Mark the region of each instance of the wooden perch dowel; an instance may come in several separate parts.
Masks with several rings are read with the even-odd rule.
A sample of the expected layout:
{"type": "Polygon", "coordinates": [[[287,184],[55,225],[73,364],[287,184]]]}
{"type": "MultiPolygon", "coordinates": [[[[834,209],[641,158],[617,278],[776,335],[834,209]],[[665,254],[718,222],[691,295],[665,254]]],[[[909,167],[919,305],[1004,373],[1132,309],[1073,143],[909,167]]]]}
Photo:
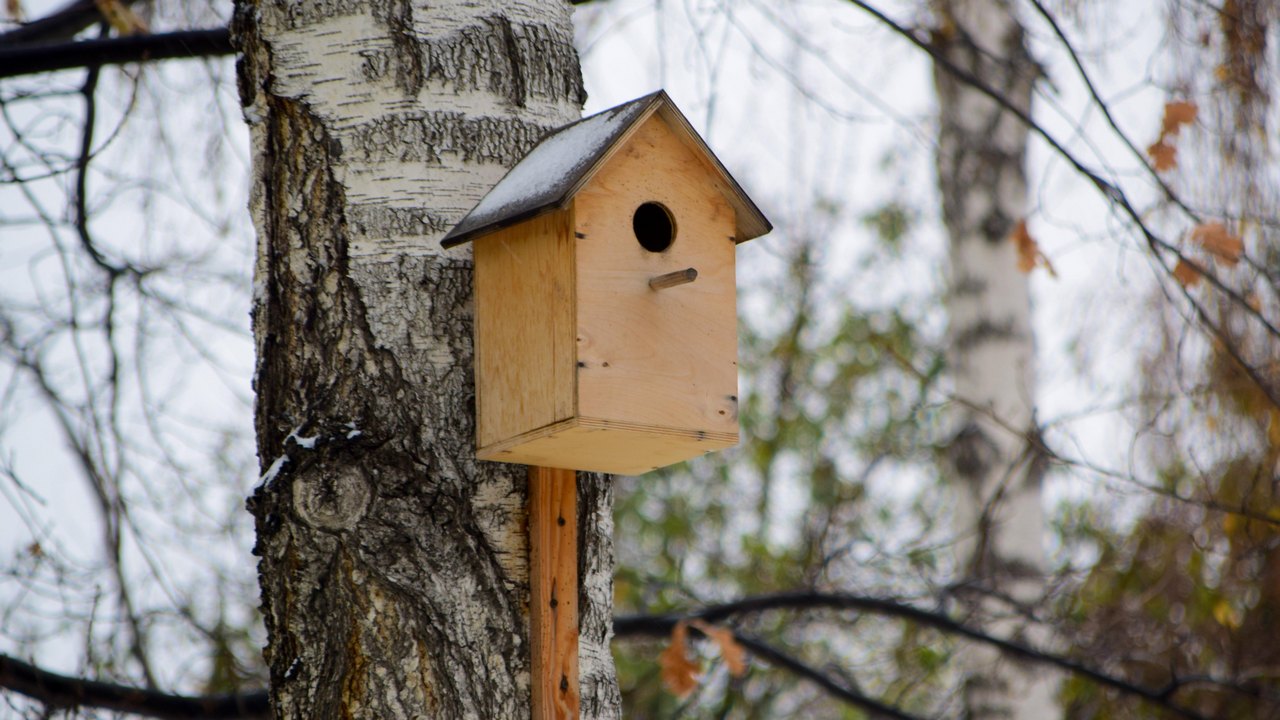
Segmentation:
{"type": "Polygon", "coordinates": [[[686,269],[665,274],[651,278],[648,283],[651,289],[658,290],[669,288],[692,282],[698,277],[697,269],[691,268],[686,269]]]}
{"type": "Polygon", "coordinates": [[[579,716],[578,631],[578,533],[576,491],[576,471],[532,466],[529,470],[529,533],[531,590],[530,611],[532,720],[577,720],[579,716]]]}

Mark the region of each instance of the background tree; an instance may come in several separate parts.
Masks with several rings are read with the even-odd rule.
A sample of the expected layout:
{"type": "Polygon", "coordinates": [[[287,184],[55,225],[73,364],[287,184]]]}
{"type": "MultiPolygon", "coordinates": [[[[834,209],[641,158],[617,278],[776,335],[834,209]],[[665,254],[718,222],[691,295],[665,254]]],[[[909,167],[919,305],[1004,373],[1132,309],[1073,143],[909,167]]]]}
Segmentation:
{"type": "MultiPolygon", "coordinates": [[[[1010,109],[1031,115],[1032,91],[1040,72],[1027,47],[1024,30],[1014,3],[986,0],[936,2],[935,61],[934,76],[939,105],[937,168],[944,222],[949,235],[948,338],[947,363],[960,416],[954,438],[946,450],[943,477],[956,497],[954,527],[958,537],[961,596],[973,610],[972,620],[1004,637],[1026,632],[1026,619],[1043,600],[1047,566],[1042,546],[1046,534],[1042,490],[1048,465],[1039,445],[1035,411],[1035,364],[1028,275],[1040,261],[1027,230],[1026,154],[1031,130],[1010,109]],[[1000,93],[1003,104],[967,83],[962,73],[981,79],[1000,93]]],[[[965,653],[965,714],[972,717],[1053,718],[1055,684],[1038,668],[1001,663],[999,653],[988,647],[965,653]]],[[[1046,633],[1035,631],[1028,635],[1043,644],[1046,633]]]]}

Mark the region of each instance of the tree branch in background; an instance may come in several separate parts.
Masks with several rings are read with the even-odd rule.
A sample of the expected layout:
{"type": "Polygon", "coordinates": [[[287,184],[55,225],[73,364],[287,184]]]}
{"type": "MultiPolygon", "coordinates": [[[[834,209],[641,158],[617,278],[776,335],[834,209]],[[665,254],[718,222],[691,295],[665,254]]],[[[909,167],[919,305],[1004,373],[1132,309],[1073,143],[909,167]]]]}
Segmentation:
{"type": "Polygon", "coordinates": [[[114,683],[81,679],[53,673],[11,657],[0,655],[0,687],[36,700],[50,709],[71,709],[89,707],[130,713],[169,720],[222,720],[267,718],[269,714],[268,697],[266,691],[251,691],[232,695],[186,696],[141,689],[114,683]]]}
{"type": "Polygon", "coordinates": [[[72,0],[68,4],[44,17],[21,25],[13,29],[0,33],[0,47],[49,43],[69,40],[81,31],[104,19],[96,0],[72,0]]]}
{"type": "Polygon", "coordinates": [[[1192,296],[1185,285],[1174,278],[1172,265],[1165,264],[1165,255],[1191,266],[1212,286],[1241,308],[1274,337],[1280,338],[1280,329],[1249,303],[1241,293],[1230,287],[1213,271],[1185,255],[1179,248],[1159,236],[1151,229],[1125,192],[1120,187],[1104,178],[1072,153],[1052,134],[1022,109],[1017,107],[1001,92],[980,78],[953,63],[935,46],[934,42],[895,20],[863,0],[847,0],[926,53],[938,66],[1000,105],[1014,115],[1087,180],[1132,222],[1146,242],[1159,269],[1174,281],[1183,299],[1189,304],[1198,320],[1274,406],[1280,407],[1280,388],[1274,387],[1240,352],[1225,329],[1211,318],[1203,303],[1192,296]]]}
{"type": "Polygon", "coordinates": [[[871,713],[873,718],[884,717],[900,720],[920,720],[917,716],[911,715],[895,707],[887,705],[862,694],[837,682],[832,678],[800,660],[758,639],[740,634],[734,630],[734,639],[754,655],[776,667],[786,670],[799,677],[811,681],[832,696],[850,705],[858,707],[871,713]]]}
{"type": "MultiPolygon", "coordinates": [[[[1011,657],[1019,660],[1052,666],[1101,685],[1138,698],[1188,720],[1208,720],[1207,716],[1172,700],[1178,691],[1194,685],[1207,685],[1254,697],[1258,692],[1238,684],[1203,676],[1173,677],[1161,688],[1149,688],[1090,667],[1072,658],[1051,653],[1015,640],[998,638],[964,624],[942,613],[922,609],[894,599],[814,591],[796,591],[744,598],[726,603],[708,606],[684,615],[630,615],[615,617],[614,630],[617,637],[647,636],[662,637],[669,633],[678,621],[695,619],[716,623],[735,616],[771,610],[852,610],[894,617],[942,632],[995,647],[1011,657]]],[[[780,666],[793,672],[798,670],[789,664],[779,661],[780,666]]],[[[829,681],[818,683],[830,693],[833,689],[829,681]]],[[[804,674],[805,678],[819,682],[814,675],[804,674]]],[[[894,711],[890,708],[876,710],[883,713],[894,711]]],[[[816,670],[808,667],[808,672],[820,675],[816,670]]],[[[862,698],[871,704],[877,701],[862,698]]],[[[804,664],[791,658],[792,663],[804,664]]]]}
{"type": "MultiPolygon", "coordinates": [[[[0,78],[97,65],[229,55],[233,53],[228,27],[180,31],[80,41],[71,40],[76,34],[102,20],[103,16],[95,0],[74,0],[49,15],[0,34],[0,78]]],[[[569,0],[572,5],[585,4],[591,0],[569,0]]]]}
{"type": "Polygon", "coordinates": [[[181,58],[190,58],[229,55],[233,52],[229,32],[226,28],[157,33],[49,44],[0,47],[0,78],[88,66],[181,58]]]}
{"type": "MultiPolygon", "coordinates": [[[[1161,688],[1148,688],[1091,668],[1075,660],[1011,640],[996,638],[938,612],[925,610],[895,599],[813,591],[799,591],[750,597],[706,607],[686,614],[616,616],[613,624],[616,637],[666,637],[681,620],[697,619],[718,623],[732,617],[773,610],[852,610],[889,616],[996,647],[1012,658],[1053,666],[1125,694],[1138,697],[1177,716],[1191,720],[1207,720],[1207,716],[1173,701],[1175,693],[1193,685],[1207,685],[1252,696],[1257,692],[1229,682],[1207,677],[1174,677],[1161,688]]],[[[175,695],[105,682],[85,680],[52,673],[10,657],[0,655],[0,688],[17,692],[54,708],[92,707],[129,712],[159,718],[256,718],[268,715],[266,691],[251,691],[240,694],[196,697],[175,695]]],[[[904,720],[915,720],[912,715],[860,693],[764,641],[734,632],[735,639],[760,659],[816,684],[836,699],[880,716],[904,720]]]]}

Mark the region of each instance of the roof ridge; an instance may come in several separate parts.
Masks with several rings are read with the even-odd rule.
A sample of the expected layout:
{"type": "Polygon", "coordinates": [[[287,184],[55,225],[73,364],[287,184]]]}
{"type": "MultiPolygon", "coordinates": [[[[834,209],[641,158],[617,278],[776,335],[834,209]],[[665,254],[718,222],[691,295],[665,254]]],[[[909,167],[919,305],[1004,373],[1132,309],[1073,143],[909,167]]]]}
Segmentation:
{"type": "Polygon", "coordinates": [[[742,241],[769,232],[771,225],[681,113],[664,89],[659,90],[561,126],[544,135],[480,200],[441,240],[442,247],[451,248],[480,236],[564,206],[591,177],[616,144],[640,121],[665,108],[673,113],[680,131],[691,137],[699,149],[708,156],[717,171],[727,180],[739,221],[739,228],[744,225],[741,213],[749,214],[753,233],[738,239],[742,241]]]}

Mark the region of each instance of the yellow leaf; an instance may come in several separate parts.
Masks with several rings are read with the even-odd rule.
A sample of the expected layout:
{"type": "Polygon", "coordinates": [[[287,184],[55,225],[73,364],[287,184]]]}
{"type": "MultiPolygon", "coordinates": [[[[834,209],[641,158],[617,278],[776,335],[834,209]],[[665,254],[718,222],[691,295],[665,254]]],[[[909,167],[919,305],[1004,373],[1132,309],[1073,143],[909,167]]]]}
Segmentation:
{"type": "Polygon", "coordinates": [[[1235,534],[1240,529],[1242,522],[1238,515],[1228,513],[1223,516],[1223,527],[1224,531],[1228,537],[1235,534]]]}
{"type": "Polygon", "coordinates": [[[746,671],[745,651],[735,638],[732,630],[722,627],[714,626],[700,620],[694,620],[691,625],[701,631],[716,644],[732,676],[741,677],[746,671]]]}
{"type": "Polygon", "coordinates": [[[1193,123],[1198,113],[1198,106],[1193,101],[1173,101],[1165,104],[1161,135],[1162,141],[1170,136],[1177,135],[1181,126],[1193,123]]]}
{"type": "Polygon", "coordinates": [[[1222,223],[1210,222],[1198,226],[1192,230],[1192,240],[1198,243],[1217,260],[1230,266],[1237,265],[1244,248],[1243,241],[1237,236],[1230,234],[1222,223]]]}
{"type": "Polygon", "coordinates": [[[687,645],[687,624],[680,620],[673,629],[670,644],[659,656],[659,662],[661,677],[666,688],[674,695],[679,698],[687,697],[698,686],[699,665],[689,657],[687,645]]]}
{"type": "Polygon", "coordinates": [[[1010,235],[1010,239],[1015,245],[1018,256],[1017,266],[1022,273],[1029,273],[1038,265],[1043,266],[1051,277],[1057,277],[1054,269],[1048,259],[1039,248],[1038,244],[1029,233],[1025,219],[1019,221],[1010,235]]]}
{"type": "Polygon", "coordinates": [[[1220,599],[1214,606],[1212,612],[1214,617],[1220,625],[1232,629],[1238,628],[1242,620],[1240,612],[1228,602],[1224,599],[1220,599]]]}
{"type": "Polygon", "coordinates": [[[1177,166],[1176,148],[1166,142],[1163,138],[1147,148],[1147,153],[1151,157],[1154,169],[1158,172],[1164,172],[1173,169],[1177,166]]]}
{"type": "Polygon", "coordinates": [[[130,35],[138,33],[144,33],[148,31],[148,24],[121,0],[94,0],[96,6],[109,25],[121,35],[130,35]]]}
{"type": "Polygon", "coordinates": [[[1180,258],[1173,270],[1172,275],[1179,283],[1188,288],[1194,287],[1201,280],[1201,274],[1192,264],[1180,258]]]}

